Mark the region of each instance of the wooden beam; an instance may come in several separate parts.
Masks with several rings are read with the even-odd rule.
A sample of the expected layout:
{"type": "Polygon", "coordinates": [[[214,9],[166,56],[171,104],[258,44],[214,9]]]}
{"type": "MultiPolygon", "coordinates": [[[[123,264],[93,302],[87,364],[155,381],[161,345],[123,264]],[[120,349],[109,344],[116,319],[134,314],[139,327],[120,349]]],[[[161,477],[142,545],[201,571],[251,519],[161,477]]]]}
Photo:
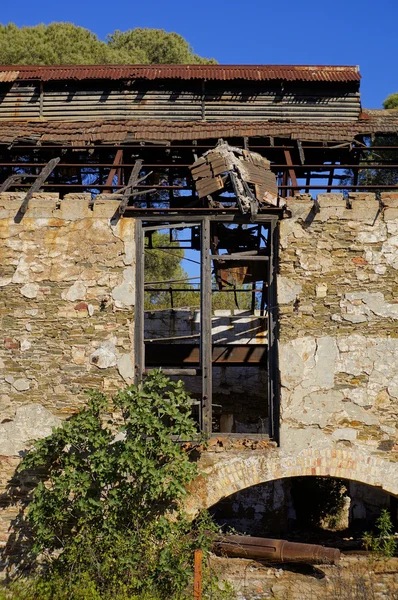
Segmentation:
{"type": "MultiPolygon", "coordinates": [[[[284,150],[284,154],[287,166],[290,167],[288,171],[290,179],[291,179],[291,183],[293,186],[297,186],[297,180],[294,168],[293,167],[293,162],[291,156],[290,150],[284,150]]],[[[290,191],[292,196],[294,195],[294,191],[292,190],[290,191]]]]}
{"type": "Polygon", "coordinates": [[[111,168],[106,181],[105,185],[110,187],[109,189],[105,189],[103,193],[111,193],[113,180],[117,173],[118,179],[118,185],[120,182],[120,174],[121,170],[116,167],[122,164],[123,156],[123,149],[118,149],[116,153],[112,168],[111,168]]]}

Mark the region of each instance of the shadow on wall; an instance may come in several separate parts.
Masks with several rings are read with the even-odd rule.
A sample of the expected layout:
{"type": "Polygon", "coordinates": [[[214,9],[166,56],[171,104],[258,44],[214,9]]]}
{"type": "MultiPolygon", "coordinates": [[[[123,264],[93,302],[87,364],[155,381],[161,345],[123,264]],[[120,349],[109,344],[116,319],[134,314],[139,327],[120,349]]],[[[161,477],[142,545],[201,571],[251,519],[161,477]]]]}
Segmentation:
{"type": "Polygon", "coordinates": [[[6,531],[0,531],[5,543],[0,550],[0,574],[8,579],[15,575],[16,571],[20,573],[29,570],[33,563],[33,555],[32,551],[34,540],[27,520],[28,506],[32,499],[34,490],[40,480],[45,478],[43,473],[29,469],[14,473],[8,482],[4,492],[0,494],[0,509],[7,517],[0,517],[1,524],[8,526],[6,531]]]}
{"type": "Polygon", "coordinates": [[[335,478],[310,476],[279,479],[247,488],[224,499],[212,507],[210,511],[217,523],[225,528],[231,527],[239,532],[257,536],[278,536],[293,540],[320,542],[319,538],[332,539],[330,543],[346,545],[343,539],[352,536],[352,546],[358,545],[364,531],[372,528],[382,509],[386,509],[390,511],[395,527],[398,523],[398,503],[396,498],[377,488],[357,482],[335,478]]]}

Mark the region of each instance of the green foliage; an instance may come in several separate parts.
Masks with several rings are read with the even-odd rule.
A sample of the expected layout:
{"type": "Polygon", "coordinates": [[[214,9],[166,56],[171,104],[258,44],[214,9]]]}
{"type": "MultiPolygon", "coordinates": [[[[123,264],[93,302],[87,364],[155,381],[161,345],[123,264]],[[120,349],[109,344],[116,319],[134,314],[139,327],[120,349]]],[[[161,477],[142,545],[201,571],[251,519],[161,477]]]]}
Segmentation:
{"type": "Polygon", "coordinates": [[[0,25],[0,64],[54,65],[61,64],[124,64],[191,63],[210,63],[215,61],[202,58],[194,53],[186,40],[180,35],[155,29],[135,29],[124,32],[116,31],[108,36],[107,42],[103,42],[91,31],[68,22],[54,22],[48,25],[26,26],[19,28],[14,24],[0,25]]]}
{"type": "MultiPolygon", "coordinates": [[[[145,281],[152,283],[151,288],[167,288],[171,286],[183,291],[173,292],[173,308],[200,308],[200,293],[192,291],[193,287],[189,281],[185,282],[183,280],[188,278],[188,273],[183,269],[181,262],[184,257],[184,251],[179,245],[178,241],[171,242],[167,233],[155,232],[152,237],[153,249],[146,249],[144,266],[145,270],[145,281]],[[168,284],[169,280],[177,280],[176,284],[168,284]],[[163,249],[156,249],[159,245],[163,249]],[[156,282],[167,282],[157,284],[156,282]]],[[[242,310],[248,310],[251,305],[251,295],[237,291],[236,295],[232,293],[216,293],[212,295],[212,309],[231,309],[238,308],[242,310]]],[[[171,298],[169,291],[152,291],[145,293],[144,306],[145,310],[159,310],[171,308],[171,298]]],[[[197,273],[201,272],[198,265],[197,273]]]]}
{"type": "Polygon", "coordinates": [[[111,48],[105,43],[99,40],[95,34],[86,29],[70,23],[60,23],[54,22],[47,26],[43,24],[31,27],[23,27],[19,28],[14,24],[0,25],[0,64],[9,64],[53,65],[58,64],[104,64],[125,62],[123,55],[111,48]]]}
{"type": "MultiPolygon", "coordinates": [[[[170,242],[168,233],[163,233],[155,232],[152,237],[152,243],[154,248],[145,250],[145,281],[150,283],[185,279],[189,276],[182,267],[181,262],[184,256],[184,250],[180,248],[178,242],[170,242]],[[155,249],[160,246],[164,249],[155,249]]],[[[157,292],[146,292],[145,297],[145,310],[158,310],[164,308],[170,308],[170,295],[168,292],[161,291],[157,292]]],[[[199,295],[191,292],[188,297],[183,293],[176,293],[173,299],[175,303],[175,307],[199,306],[199,295]]],[[[155,284],[150,287],[159,288],[169,287],[169,283],[160,283],[159,285],[155,284]]],[[[188,291],[191,286],[182,282],[175,285],[175,287],[186,287],[188,291]]]]}
{"type": "Polygon", "coordinates": [[[197,474],[197,466],[182,447],[184,441],[193,439],[197,434],[196,426],[191,417],[191,401],[181,382],[172,382],[159,371],[152,371],[141,385],[129,387],[119,392],[110,403],[100,392],[91,392],[88,405],[45,439],[38,441],[21,463],[20,472],[38,470],[46,474],[36,487],[28,514],[35,542],[33,553],[45,566],[44,573],[30,587],[34,595],[26,598],[45,600],[73,598],[77,600],[119,598],[125,600],[152,594],[160,600],[182,598],[192,577],[193,550],[200,547],[207,553],[211,542],[211,524],[206,518],[198,519],[193,526],[180,507],[188,484],[197,474]]]}
{"type": "Polygon", "coordinates": [[[367,550],[369,550],[373,553],[376,560],[387,560],[393,557],[397,548],[397,542],[394,536],[394,529],[389,512],[385,508],[381,512],[379,517],[376,522],[377,533],[364,532],[363,541],[367,550]]]}
{"type": "Polygon", "coordinates": [[[384,109],[398,109],[398,93],[395,93],[390,95],[384,100],[383,105],[384,109]]]}
{"type": "MultiPolygon", "coordinates": [[[[370,169],[364,169],[358,173],[358,185],[364,186],[376,185],[391,186],[392,190],[398,183],[398,173],[396,169],[377,169],[377,163],[382,164],[396,164],[398,160],[398,152],[395,150],[375,150],[363,154],[363,164],[370,162],[374,163],[374,168],[370,169]]],[[[375,146],[398,146],[398,136],[393,134],[378,134],[373,137],[370,142],[370,147],[375,146]]],[[[398,92],[388,96],[383,103],[384,109],[391,109],[398,108],[398,92]]],[[[346,171],[346,176],[340,183],[353,185],[354,177],[352,171],[346,171]]],[[[370,191],[374,192],[376,190],[372,189],[370,191]]]]}
{"type": "Polygon", "coordinates": [[[130,56],[134,56],[137,62],[144,64],[169,64],[180,63],[203,64],[216,63],[214,59],[209,60],[201,57],[193,52],[192,48],[186,40],[180,35],[173,32],[169,33],[163,30],[142,28],[137,28],[126,32],[116,31],[107,37],[110,48],[127,53],[130,56]]]}
{"type": "MultiPolygon", "coordinates": [[[[387,186],[391,185],[392,190],[398,183],[398,173],[396,169],[377,169],[377,163],[384,164],[392,163],[396,164],[398,157],[398,152],[395,150],[375,150],[366,153],[365,162],[374,162],[375,166],[371,169],[366,169],[359,172],[358,185],[383,185],[387,186]]],[[[398,146],[398,135],[383,135],[376,135],[372,141],[372,146],[398,146]]]]}

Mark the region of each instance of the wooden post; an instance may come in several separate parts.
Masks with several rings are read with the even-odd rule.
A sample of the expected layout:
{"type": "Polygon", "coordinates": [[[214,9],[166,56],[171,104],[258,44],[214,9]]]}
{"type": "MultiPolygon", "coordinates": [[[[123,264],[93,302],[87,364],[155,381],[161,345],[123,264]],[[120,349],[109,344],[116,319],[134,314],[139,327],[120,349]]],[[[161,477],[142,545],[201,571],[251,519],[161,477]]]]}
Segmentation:
{"type": "Polygon", "coordinates": [[[202,600],[202,562],[203,554],[202,550],[198,549],[194,551],[194,600],[202,600]]]}

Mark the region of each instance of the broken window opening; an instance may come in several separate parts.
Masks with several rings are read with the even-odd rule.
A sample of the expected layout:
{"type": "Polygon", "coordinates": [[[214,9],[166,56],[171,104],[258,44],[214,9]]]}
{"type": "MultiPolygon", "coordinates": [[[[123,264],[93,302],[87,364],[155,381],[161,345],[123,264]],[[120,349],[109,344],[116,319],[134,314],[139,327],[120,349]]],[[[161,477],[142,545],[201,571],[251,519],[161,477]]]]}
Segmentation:
{"type": "Polygon", "coordinates": [[[260,214],[254,223],[245,216],[191,216],[183,220],[178,215],[171,217],[147,217],[137,220],[137,283],[135,357],[137,382],[151,369],[160,367],[173,379],[182,379],[194,399],[193,414],[200,430],[210,434],[243,435],[278,438],[278,423],[276,334],[275,243],[277,216],[260,214]]]}

